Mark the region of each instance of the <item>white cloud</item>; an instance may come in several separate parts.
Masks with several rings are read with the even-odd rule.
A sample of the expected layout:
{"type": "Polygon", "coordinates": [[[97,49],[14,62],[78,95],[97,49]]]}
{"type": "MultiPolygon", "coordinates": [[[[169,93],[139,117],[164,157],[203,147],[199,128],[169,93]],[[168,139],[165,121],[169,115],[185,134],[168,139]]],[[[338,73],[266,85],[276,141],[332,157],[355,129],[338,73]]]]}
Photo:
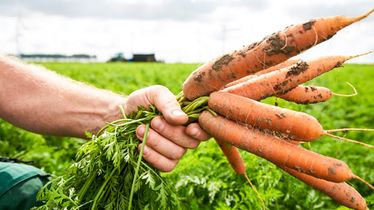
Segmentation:
{"type": "MultiPolygon", "coordinates": [[[[80,1],[62,0],[48,1],[34,0],[30,1],[22,0],[16,1],[0,0],[0,11],[5,11],[0,18],[1,31],[0,36],[0,51],[11,53],[16,53],[16,21],[18,12],[22,10],[21,16],[23,25],[20,29],[19,41],[21,52],[28,53],[65,53],[69,54],[80,53],[97,54],[102,61],[117,52],[123,51],[128,55],[134,52],[155,52],[158,58],[171,62],[202,62],[207,61],[229,50],[233,50],[260,39],[264,36],[281,29],[290,24],[303,22],[311,18],[341,14],[356,15],[370,8],[370,0],[361,1],[359,5],[347,0],[279,1],[266,1],[262,3],[254,3],[260,1],[216,1],[210,0],[198,1],[188,0],[178,1],[162,0],[152,1],[146,0],[138,1],[102,0],[90,1],[86,0],[80,1]],[[122,10],[131,12],[125,15],[122,10]],[[123,4],[127,7],[117,7],[123,4]]],[[[334,38],[313,48],[301,56],[307,58],[325,55],[362,53],[373,49],[374,43],[374,15],[339,32],[334,38]]],[[[354,60],[358,62],[374,62],[373,54],[354,60]]]]}

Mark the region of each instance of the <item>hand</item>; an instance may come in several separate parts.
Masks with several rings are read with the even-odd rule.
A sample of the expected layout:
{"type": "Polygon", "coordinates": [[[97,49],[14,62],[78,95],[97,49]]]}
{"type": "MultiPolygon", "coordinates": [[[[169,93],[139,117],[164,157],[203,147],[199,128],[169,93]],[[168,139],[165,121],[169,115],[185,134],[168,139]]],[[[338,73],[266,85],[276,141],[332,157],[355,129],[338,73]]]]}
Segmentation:
{"type": "MultiPolygon", "coordinates": [[[[149,105],[153,105],[164,115],[156,117],[152,120],[147,139],[147,142],[144,148],[143,158],[154,167],[165,172],[169,172],[174,169],[180,159],[185,153],[188,148],[196,148],[200,142],[209,138],[209,137],[200,127],[197,123],[193,123],[186,126],[182,125],[187,122],[188,118],[186,114],[181,109],[174,95],[164,86],[156,85],[135,91],[129,95],[126,105],[126,114],[127,114],[137,111],[139,106],[149,107],[149,105]]],[[[142,140],[145,132],[145,125],[139,125],[136,131],[137,138],[142,140]]],[[[140,144],[138,148],[139,150],[141,145],[140,144]]]]}

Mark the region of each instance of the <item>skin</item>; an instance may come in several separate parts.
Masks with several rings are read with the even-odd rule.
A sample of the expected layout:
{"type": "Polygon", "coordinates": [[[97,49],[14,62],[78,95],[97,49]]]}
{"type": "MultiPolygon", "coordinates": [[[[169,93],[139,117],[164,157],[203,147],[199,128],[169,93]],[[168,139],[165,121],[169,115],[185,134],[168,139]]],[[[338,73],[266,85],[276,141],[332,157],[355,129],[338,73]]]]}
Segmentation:
{"type": "MultiPolygon", "coordinates": [[[[157,85],[135,91],[127,97],[105,90],[100,89],[63,77],[36,65],[25,64],[16,60],[0,55],[0,117],[18,127],[40,134],[86,138],[85,131],[95,133],[108,122],[121,118],[119,106],[123,106],[126,114],[136,111],[139,106],[155,105],[162,113],[164,117],[157,117],[151,121],[151,127],[144,153],[144,159],[159,170],[168,172],[174,169],[180,159],[188,148],[196,148],[201,141],[208,139],[208,135],[195,123],[186,126],[182,126],[188,120],[186,114],[182,112],[173,94],[165,87],[157,85]]],[[[144,125],[140,125],[137,129],[137,138],[142,139],[144,132],[144,125]]]]}

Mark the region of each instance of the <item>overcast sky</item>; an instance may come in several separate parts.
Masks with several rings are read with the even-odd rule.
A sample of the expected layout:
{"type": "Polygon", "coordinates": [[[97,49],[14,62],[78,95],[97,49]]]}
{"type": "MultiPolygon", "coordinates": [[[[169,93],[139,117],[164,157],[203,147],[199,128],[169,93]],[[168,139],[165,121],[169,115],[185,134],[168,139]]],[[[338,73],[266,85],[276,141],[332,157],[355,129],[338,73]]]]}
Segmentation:
{"type": "MultiPolygon", "coordinates": [[[[316,17],[339,15],[357,15],[374,8],[374,0],[230,0],[92,0],[0,0],[0,53],[58,53],[71,54],[84,53],[97,55],[100,60],[105,60],[117,52],[124,52],[127,57],[134,53],[156,53],[156,58],[171,62],[202,62],[207,61],[221,54],[241,47],[294,23],[300,23],[316,17]]],[[[353,54],[365,52],[374,49],[374,15],[339,32],[334,38],[302,54],[303,58],[317,57],[322,55],[353,54]]],[[[365,62],[374,63],[374,55],[369,55],[355,60],[355,62],[365,62]]]]}

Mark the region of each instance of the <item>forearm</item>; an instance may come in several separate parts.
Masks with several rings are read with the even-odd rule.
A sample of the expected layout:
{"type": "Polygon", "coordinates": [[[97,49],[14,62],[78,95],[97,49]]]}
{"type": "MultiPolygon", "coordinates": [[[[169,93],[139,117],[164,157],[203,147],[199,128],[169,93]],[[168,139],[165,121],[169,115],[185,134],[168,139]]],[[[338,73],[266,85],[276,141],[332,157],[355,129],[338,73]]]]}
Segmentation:
{"type": "Polygon", "coordinates": [[[24,64],[4,57],[0,57],[0,117],[19,127],[35,132],[43,134],[84,137],[85,131],[96,132],[107,123],[120,117],[119,105],[124,104],[125,98],[117,94],[108,91],[102,90],[79,83],[58,75],[52,72],[33,65],[24,64]]]}

